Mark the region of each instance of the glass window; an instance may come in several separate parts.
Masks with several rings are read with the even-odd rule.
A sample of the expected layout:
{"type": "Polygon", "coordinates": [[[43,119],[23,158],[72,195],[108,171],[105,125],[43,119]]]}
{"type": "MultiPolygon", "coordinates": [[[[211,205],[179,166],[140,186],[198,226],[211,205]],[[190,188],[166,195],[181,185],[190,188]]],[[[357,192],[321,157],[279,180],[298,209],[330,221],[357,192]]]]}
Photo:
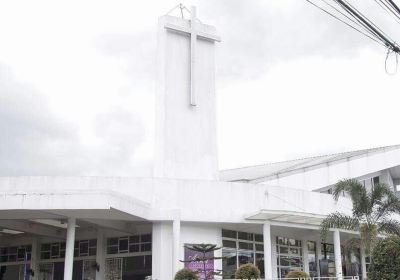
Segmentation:
{"type": "Polygon", "coordinates": [[[263,242],[263,235],[259,234],[255,234],[255,241],[258,242],[263,242]]]}
{"type": "Polygon", "coordinates": [[[222,232],[222,237],[230,238],[235,239],[237,239],[237,234],[236,234],[237,232],[236,231],[226,230],[223,229],[222,232]]]}
{"type": "Polygon", "coordinates": [[[239,242],[239,249],[241,249],[252,250],[253,252],[253,243],[239,242]]]}
{"type": "Polygon", "coordinates": [[[224,278],[230,279],[234,279],[235,277],[235,272],[237,268],[237,256],[236,249],[226,248],[222,248],[222,257],[223,257],[222,261],[222,265],[224,273],[224,278]]]}
{"type": "Polygon", "coordinates": [[[120,253],[127,252],[129,247],[128,242],[128,238],[123,238],[122,240],[122,237],[119,241],[119,251],[120,253]]]}
{"type": "Polygon", "coordinates": [[[253,235],[252,233],[242,232],[238,232],[238,239],[245,240],[253,241],[253,235]]]}
{"type": "Polygon", "coordinates": [[[281,237],[277,237],[276,241],[277,243],[277,265],[278,273],[279,277],[284,278],[289,271],[294,270],[303,270],[303,254],[301,246],[302,246],[302,242],[299,240],[289,238],[281,237]]]}
{"type": "Polygon", "coordinates": [[[308,241],[307,243],[308,251],[308,257],[309,271],[310,277],[317,277],[318,275],[317,269],[316,250],[316,242],[312,241],[308,241]]]}
{"type": "Polygon", "coordinates": [[[222,263],[222,269],[224,272],[223,278],[228,279],[234,279],[235,275],[235,272],[240,265],[250,263],[259,266],[260,271],[264,274],[264,256],[262,252],[264,251],[263,244],[263,234],[258,234],[243,232],[238,232],[230,230],[222,230],[222,246],[223,244],[222,252],[223,256],[222,263]],[[258,251],[259,253],[255,253],[258,251]]]}
{"type": "Polygon", "coordinates": [[[223,243],[223,247],[237,248],[236,247],[236,241],[227,240],[223,240],[222,243],[223,243]]]}

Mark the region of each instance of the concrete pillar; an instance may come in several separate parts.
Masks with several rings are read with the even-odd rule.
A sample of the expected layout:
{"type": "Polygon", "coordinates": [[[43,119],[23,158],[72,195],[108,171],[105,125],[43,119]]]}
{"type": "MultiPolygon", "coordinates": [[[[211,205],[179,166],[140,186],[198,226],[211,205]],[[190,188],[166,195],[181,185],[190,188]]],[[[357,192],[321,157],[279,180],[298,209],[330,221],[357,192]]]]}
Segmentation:
{"type": "Polygon", "coordinates": [[[160,280],[169,279],[173,279],[172,264],[173,244],[173,237],[172,228],[173,226],[171,222],[153,222],[152,239],[152,279],[160,280]]]}
{"type": "Polygon", "coordinates": [[[263,232],[264,252],[264,263],[265,279],[272,279],[273,277],[272,255],[272,251],[271,232],[271,225],[269,221],[266,221],[263,226],[263,232]]]}
{"type": "Polygon", "coordinates": [[[317,270],[317,274],[319,278],[321,276],[320,265],[320,261],[322,258],[322,251],[321,240],[318,238],[316,241],[316,254],[317,270]]]}
{"type": "Polygon", "coordinates": [[[74,218],[68,218],[67,230],[66,247],[65,254],[64,275],[64,280],[72,280],[73,269],[74,253],[75,233],[76,223],[76,219],[74,218]]]}
{"type": "Polygon", "coordinates": [[[340,233],[338,229],[335,229],[333,233],[334,245],[335,264],[336,270],[336,276],[339,280],[342,279],[342,267],[341,250],[340,237],[340,233]]]}
{"type": "Polygon", "coordinates": [[[40,251],[39,242],[37,238],[33,238],[32,241],[31,259],[30,268],[33,271],[34,275],[33,277],[29,278],[30,279],[35,280],[39,279],[39,269],[40,251]]]}
{"type": "Polygon", "coordinates": [[[303,261],[304,271],[308,274],[309,274],[309,270],[308,253],[308,248],[307,239],[303,239],[302,242],[303,259],[303,261]]]}
{"type": "Polygon", "coordinates": [[[97,242],[96,259],[96,263],[98,267],[98,270],[96,267],[96,280],[104,280],[105,278],[105,264],[106,246],[106,242],[103,231],[98,229],[97,234],[97,242]]]}
{"type": "Polygon", "coordinates": [[[178,213],[174,218],[173,223],[173,253],[172,257],[173,263],[172,261],[173,269],[173,276],[177,273],[180,268],[180,264],[181,256],[180,252],[181,252],[180,240],[180,236],[181,228],[180,230],[181,225],[180,216],[178,213]]]}
{"type": "Polygon", "coordinates": [[[367,279],[367,275],[366,260],[366,256],[365,249],[364,245],[361,244],[360,253],[361,264],[362,278],[360,279],[364,280],[367,279]]]}

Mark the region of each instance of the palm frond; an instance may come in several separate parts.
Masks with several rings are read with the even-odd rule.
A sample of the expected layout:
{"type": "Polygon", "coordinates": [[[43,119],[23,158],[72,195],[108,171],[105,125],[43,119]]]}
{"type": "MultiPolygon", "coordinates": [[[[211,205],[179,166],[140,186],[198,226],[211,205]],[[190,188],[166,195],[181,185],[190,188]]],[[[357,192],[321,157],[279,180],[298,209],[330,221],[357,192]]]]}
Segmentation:
{"type": "Polygon", "coordinates": [[[374,215],[377,221],[381,218],[383,218],[392,213],[400,211],[400,201],[399,199],[388,185],[380,183],[380,184],[375,185],[373,190],[371,193],[371,200],[372,206],[375,210],[374,215]]]}
{"type": "Polygon", "coordinates": [[[321,237],[324,241],[325,240],[329,231],[329,229],[334,228],[347,230],[351,230],[355,231],[359,230],[360,224],[358,219],[338,212],[331,214],[322,221],[321,226],[321,237]]]}
{"type": "Polygon", "coordinates": [[[345,193],[349,195],[352,201],[353,205],[353,216],[360,217],[364,215],[370,215],[371,204],[370,199],[365,188],[358,180],[354,179],[345,179],[339,181],[335,186],[333,193],[334,199],[337,201],[342,193],[345,193]]]}
{"type": "Polygon", "coordinates": [[[400,237],[400,222],[397,221],[392,219],[386,219],[378,223],[378,232],[381,233],[392,235],[396,235],[400,237]]]}

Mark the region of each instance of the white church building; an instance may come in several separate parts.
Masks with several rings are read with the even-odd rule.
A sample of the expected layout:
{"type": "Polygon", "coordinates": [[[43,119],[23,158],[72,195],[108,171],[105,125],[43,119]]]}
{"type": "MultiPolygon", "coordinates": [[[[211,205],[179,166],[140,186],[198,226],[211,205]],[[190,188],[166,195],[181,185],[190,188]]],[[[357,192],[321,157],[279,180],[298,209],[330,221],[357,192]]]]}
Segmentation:
{"type": "Polygon", "coordinates": [[[153,178],[92,177],[0,177],[0,280],[20,280],[24,279],[47,280],[142,280],[149,276],[158,280],[172,280],[175,273],[186,265],[182,261],[188,256],[184,244],[205,243],[216,244],[222,248],[214,253],[225,258],[213,261],[211,267],[224,270],[224,278],[231,279],[239,265],[253,262],[260,270],[264,279],[275,279],[283,277],[291,270],[303,270],[316,277],[366,276],[368,258],[362,250],[351,258],[352,265],[348,266],[341,248],[343,241],[359,233],[332,229],[325,243],[320,242],[319,223],[328,214],[337,211],[351,214],[351,202],[343,196],[336,203],[331,194],[331,188],[339,179],[356,178],[370,188],[378,182],[389,183],[395,193],[400,182],[400,146],[391,146],[228,170],[219,171],[216,144],[215,48],[220,39],[215,28],[198,21],[193,7],[190,20],[168,15],[159,18],[158,37],[158,65],[156,103],[156,141],[153,178]]]}

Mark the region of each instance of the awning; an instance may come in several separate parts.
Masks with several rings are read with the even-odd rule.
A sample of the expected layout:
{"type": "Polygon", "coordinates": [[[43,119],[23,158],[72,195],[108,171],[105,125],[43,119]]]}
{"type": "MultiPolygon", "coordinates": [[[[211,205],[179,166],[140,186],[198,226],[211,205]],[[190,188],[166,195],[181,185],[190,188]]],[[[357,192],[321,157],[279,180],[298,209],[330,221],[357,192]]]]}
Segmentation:
{"type": "Polygon", "coordinates": [[[324,218],[326,218],[326,215],[315,214],[311,213],[293,211],[277,210],[269,210],[263,209],[255,213],[249,215],[245,217],[248,220],[254,220],[282,222],[300,224],[315,225],[319,226],[324,218]]]}

